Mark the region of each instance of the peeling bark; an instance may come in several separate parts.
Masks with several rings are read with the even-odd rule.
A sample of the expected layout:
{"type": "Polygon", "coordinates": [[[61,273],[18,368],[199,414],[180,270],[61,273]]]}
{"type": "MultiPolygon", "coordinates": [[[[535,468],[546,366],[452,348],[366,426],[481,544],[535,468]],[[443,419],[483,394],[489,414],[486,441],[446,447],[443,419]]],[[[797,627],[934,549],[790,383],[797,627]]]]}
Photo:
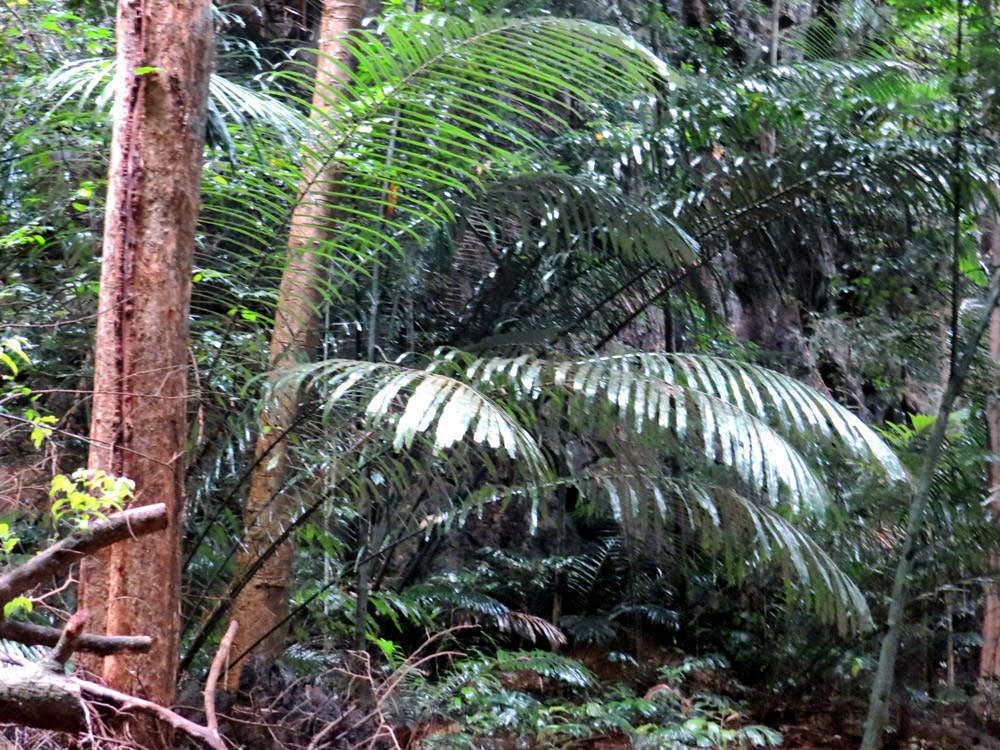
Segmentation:
{"type": "MultiPolygon", "coordinates": [[[[143,694],[157,703],[170,704],[175,694],[178,651],[183,484],[186,443],[187,343],[195,225],[199,205],[208,83],[212,58],[213,24],[210,0],[119,0],[117,18],[117,75],[95,355],[95,377],[89,467],[136,480],[135,507],[161,500],[166,505],[168,525],[163,534],[116,546],[82,565],[80,602],[90,612],[96,631],[113,636],[152,635],[155,641],[149,655],[120,654],[104,659],[80,659],[80,664],[120,691],[143,694]]],[[[137,740],[163,745],[163,737],[144,737],[141,728],[137,740]]]]}

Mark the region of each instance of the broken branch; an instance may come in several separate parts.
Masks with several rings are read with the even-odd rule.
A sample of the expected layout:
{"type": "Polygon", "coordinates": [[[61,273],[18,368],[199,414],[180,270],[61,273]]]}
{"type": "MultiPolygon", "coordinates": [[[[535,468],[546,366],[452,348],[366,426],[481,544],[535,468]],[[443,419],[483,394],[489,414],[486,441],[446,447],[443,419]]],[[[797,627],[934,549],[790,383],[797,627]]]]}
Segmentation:
{"type": "MultiPolygon", "coordinates": [[[[152,646],[152,639],[147,636],[104,636],[81,633],[76,645],[76,650],[105,656],[126,652],[148,653],[152,646]]],[[[23,644],[55,648],[63,632],[57,628],[7,620],[0,623],[0,637],[23,644]]]]}
{"type": "Polygon", "coordinates": [[[0,606],[68,568],[82,557],[124,539],[149,534],[165,529],[168,523],[166,506],[161,503],[126,510],[93,523],[89,529],[76,532],[48,548],[37,556],[13,569],[0,577],[0,606]]]}

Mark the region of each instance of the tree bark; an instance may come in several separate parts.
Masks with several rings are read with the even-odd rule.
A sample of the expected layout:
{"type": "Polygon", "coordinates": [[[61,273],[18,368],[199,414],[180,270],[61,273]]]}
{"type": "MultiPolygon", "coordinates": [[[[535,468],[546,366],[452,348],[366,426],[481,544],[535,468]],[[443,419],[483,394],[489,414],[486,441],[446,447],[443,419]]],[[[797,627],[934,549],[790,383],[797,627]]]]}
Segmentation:
{"type": "MultiPolygon", "coordinates": [[[[1000,587],[995,581],[988,586],[982,633],[983,644],[980,663],[980,678],[986,680],[1000,680],[1000,587]]],[[[986,416],[990,454],[993,458],[988,463],[988,490],[990,494],[990,508],[994,522],[1000,526],[1000,395],[995,390],[987,395],[986,416]]],[[[994,208],[989,211],[989,224],[984,236],[984,250],[993,268],[1000,268],[1000,214],[994,208]]],[[[1000,307],[992,311],[988,342],[991,363],[995,373],[1000,373],[1000,307]]],[[[993,561],[994,575],[1000,575],[1000,555],[995,555],[993,561]]],[[[994,199],[1000,199],[1000,186],[993,186],[994,199]]]]}
{"type": "MultiPolygon", "coordinates": [[[[292,215],[287,261],[280,286],[270,349],[271,389],[269,399],[262,411],[256,451],[256,462],[244,516],[245,533],[239,567],[245,569],[265,553],[291,520],[295,504],[284,488],[288,459],[286,435],[298,418],[298,393],[278,383],[287,369],[310,359],[318,344],[322,280],[325,275],[325,262],[321,246],[332,230],[335,209],[326,194],[336,175],[336,165],[311,159],[305,166],[299,201],[292,215]]],[[[294,550],[290,540],[281,545],[236,597],[232,617],[240,624],[232,651],[233,666],[253,648],[263,658],[271,658],[281,652],[286,630],[281,625],[287,615],[289,590],[294,550]]],[[[325,121],[330,93],[348,74],[353,59],[343,41],[347,35],[360,26],[363,14],[362,0],[325,0],[322,12],[316,85],[313,97],[313,118],[320,128],[325,121]]],[[[240,668],[231,668],[228,675],[227,690],[238,686],[240,668]]]]}
{"type": "MultiPolygon", "coordinates": [[[[119,0],[117,16],[117,77],[95,353],[95,375],[89,467],[136,481],[135,507],[161,501],[166,505],[168,525],[164,533],[115,546],[84,562],[81,572],[80,605],[90,611],[94,630],[115,636],[149,633],[155,643],[149,655],[121,654],[100,659],[86,658],[79,662],[115,690],[142,695],[165,706],[174,700],[178,651],[184,461],[187,439],[186,419],[188,327],[195,227],[199,207],[207,97],[213,45],[213,24],[210,0],[119,0]]],[[[161,746],[167,741],[138,727],[140,743],[161,746]]]]}

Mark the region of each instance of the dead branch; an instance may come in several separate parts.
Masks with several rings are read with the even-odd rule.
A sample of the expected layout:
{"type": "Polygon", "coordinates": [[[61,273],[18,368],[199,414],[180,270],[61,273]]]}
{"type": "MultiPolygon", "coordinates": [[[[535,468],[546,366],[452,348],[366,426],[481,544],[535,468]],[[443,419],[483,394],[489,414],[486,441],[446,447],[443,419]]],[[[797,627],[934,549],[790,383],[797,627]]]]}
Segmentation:
{"type": "Polygon", "coordinates": [[[61,637],[46,659],[60,668],[64,668],[72,654],[77,650],[82,633],[82,629],[88,613],[85,609],[73,614],[66,623],[61,637]]]}
{"type": "Polygon", "coordinates": [[[69,680],[78,686],[85,698],[98,699],[102,702],[110,705],[120,712],[141,713],[151,716],[177,730],[215,750],[227,750],[219,736],[205,727],[183,717],[170,709],[153,702],[139,698],[78,678],[69,678],[69,680]]]}
{"type": "MultiPolygon", "coordinates": [[[[85,650],[106,655],[127,650],[144,652],[150,650],[152,639],[148,637],[102,636],[85,635],[82,631],[87,612],[79,612],[71,616],[62,630],[23,623],[0,621],[0,637],[32,645],[46,645],[54,648],[42,662],[0,670],[0,719],[25,726],[79,734],[87,729],[85,701],[98,702],[118,712],[149,715],[213,750],[226,750],[215,726],[211,728],[192,722],[166,707],[63,673],[66,662],[76,650],[85,650]]],[[[0,606],[66,569],[85,555],[124,539],[160,531],[168,526],[165,504],[157,504],[128,510],[94,523],[90,529],[75,533],[0,577],[0,606]]],[[[216,680],[220,668],[213,667],[216,680]]]]}
{"type": "Polygon", "coordinates": [[[160,503],[127,510],[94,522],[89,529],[78,531],[50,547],[35,557],[0,576],[0,606],[68,568],[82,557],[124,539],[148,534],[165,529],[168,523],[166,506],[160,503]]]}
{"type": "Polygon", "coordinates": [[[237,620],[232,620],[224,636],[211,666],[206,682],[204,694],[204,702],[207,728],[216,736],[218,736],[218,725],[215,706],[216,685],[221,672],[228,660],[230,651],[238,628],[237,620]]]}
{"type": "Polygon", "coordinates": [[[227,750],[217,732],[197,724],[158,704],[120,692],[74,676],[66,676],[62,670],[80,637],[86,613],[78,612],[68,621],[62,637],[50,655],[41,662],[0,670],[0,719],[22,725],[77,734],[87,730],[85,707],[85,700],[95,700],[121,713],[140,713],[152,716],[214,750],[227,750]]]}
{"type": "MultiPolygon", "coordinates": [[[[106,656],[124,652],[147,653],[151,649],[152,639],[147,636],[103,636],[81,633],[76,646],[76,650],[106,656]]],[[[0,625],[0,638],[6,639],[27,645],[48,647],[52,648],[56,646],[62,634],[61,630],[57,628],[13,621],[2,621],[0,625]]]]}

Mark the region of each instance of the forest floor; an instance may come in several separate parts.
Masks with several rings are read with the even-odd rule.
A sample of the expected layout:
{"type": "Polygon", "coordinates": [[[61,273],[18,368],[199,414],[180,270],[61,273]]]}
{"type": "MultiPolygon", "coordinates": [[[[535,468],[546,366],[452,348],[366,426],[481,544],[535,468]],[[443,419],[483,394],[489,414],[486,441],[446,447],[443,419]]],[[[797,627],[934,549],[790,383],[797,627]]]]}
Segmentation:
{"type": "MultiPolygon", "coordinates": [[[[995,722],[988,720],[982,712],[981,702],[973,700],[966,704],[929,705],[911,708],[909,717],[902,720],[887,736],[883,746],[887,750],[1000,750],[1000,738],[997,734],[995,722]]],[[[846,716],[828,711],[816,711],[800,716],[795,724],[777,726],[785,740],[780,747],[786,750],[855,750],[859,747],[864,716],[859,709],[858,714],[846,716]]]]}

